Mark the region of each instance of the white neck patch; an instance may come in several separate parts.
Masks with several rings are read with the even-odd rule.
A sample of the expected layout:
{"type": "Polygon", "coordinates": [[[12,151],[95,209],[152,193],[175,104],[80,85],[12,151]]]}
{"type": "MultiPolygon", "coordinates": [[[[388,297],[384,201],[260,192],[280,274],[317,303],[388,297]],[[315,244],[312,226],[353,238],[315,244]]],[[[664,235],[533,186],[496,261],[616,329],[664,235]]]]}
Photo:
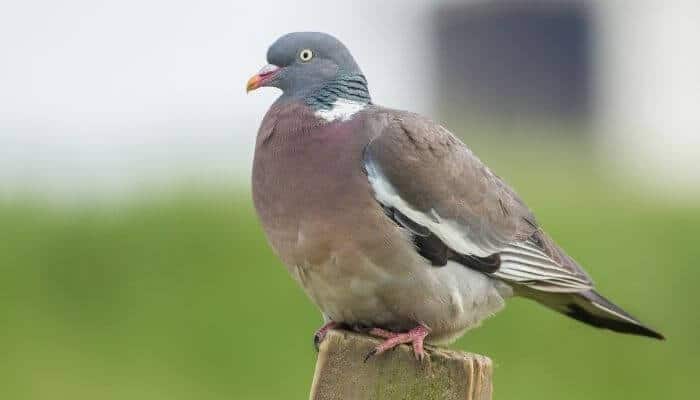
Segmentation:
{"type": "Polygon", "coordinates": [[[345,121],[349,120],[353,115],[365,108],[366,103],[359,102],[340,98],[338,98],[333,104],[331,109],[329,110],[322,109],[315,112],[315,116],[316,116],[329,122],[340,119],[340,120],[345,121]]]}

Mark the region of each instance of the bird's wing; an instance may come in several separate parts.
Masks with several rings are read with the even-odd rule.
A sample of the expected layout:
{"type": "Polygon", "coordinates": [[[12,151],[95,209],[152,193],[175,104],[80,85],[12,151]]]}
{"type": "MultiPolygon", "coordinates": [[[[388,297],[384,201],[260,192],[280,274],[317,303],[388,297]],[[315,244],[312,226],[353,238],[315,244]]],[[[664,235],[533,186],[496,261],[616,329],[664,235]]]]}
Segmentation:
{"type": "Polygon", "coordinates": [[[593,285],[587,274],[540,229],[532,213],[519,197],[505,182],[495,175],[458,139],[445,128],[417,114],[378,108],[374,119],[380,121],[367,125],[376,131],[371,141],[364,150],[363,163],[376,199],[384,208],[390,218],[411,232],[419,252],[435,265],[443,265],[450,259],[512,283],[547,292],[578,292],[590,289],[593,285]]]}

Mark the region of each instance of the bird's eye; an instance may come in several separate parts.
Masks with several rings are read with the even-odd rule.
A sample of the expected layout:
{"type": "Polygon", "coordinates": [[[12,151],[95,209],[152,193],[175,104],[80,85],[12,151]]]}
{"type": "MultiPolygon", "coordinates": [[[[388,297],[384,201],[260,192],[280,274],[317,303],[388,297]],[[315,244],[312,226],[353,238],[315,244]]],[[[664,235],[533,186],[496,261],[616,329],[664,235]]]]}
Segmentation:
{"type": "Polygon", "coordinates": [[[313,52],[309,49],[303,49],[299,54],[299,59],[303,62],[307,62],[311,60],[313,56],[313,52]]]}

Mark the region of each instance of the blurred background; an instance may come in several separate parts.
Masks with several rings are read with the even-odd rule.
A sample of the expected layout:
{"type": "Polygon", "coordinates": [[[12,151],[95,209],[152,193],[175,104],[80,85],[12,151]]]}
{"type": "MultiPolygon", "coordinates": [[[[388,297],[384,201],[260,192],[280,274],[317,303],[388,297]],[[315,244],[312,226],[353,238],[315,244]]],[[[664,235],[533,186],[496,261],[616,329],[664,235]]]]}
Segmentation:
{"type": "Polygon", "coordinates": [[[430,115],[458,134],[481,158],[518,190],[553,237],[592,274],[602,292],[669,338],[665,343],[592,329],[523,300],[513,300],[505,311],[458,341],[453,347],[489,355],[495,362],[495,392],[498,399],[548,399],[691,398],[696,391],[700,302],[694,290],[700,282],[700,166],[700,46],[700,4],[689,0],[618,2],[590,1],[306,1],[266,3],[213,0],[197,2],[153,0],[67,1],[28,0],[0,3],[0,399],[250,399],[307,398],[315,360],[311,337],[322,319],[271,252],[256,219],[250,198],[249,177],[257,126],[278,93],[268,88],[245,96],[244,82],[264,64],[266,49],[279,35],[296,30],[322,30],[338,36],[353,52],[369,80],[374,102],[430,115]]]}

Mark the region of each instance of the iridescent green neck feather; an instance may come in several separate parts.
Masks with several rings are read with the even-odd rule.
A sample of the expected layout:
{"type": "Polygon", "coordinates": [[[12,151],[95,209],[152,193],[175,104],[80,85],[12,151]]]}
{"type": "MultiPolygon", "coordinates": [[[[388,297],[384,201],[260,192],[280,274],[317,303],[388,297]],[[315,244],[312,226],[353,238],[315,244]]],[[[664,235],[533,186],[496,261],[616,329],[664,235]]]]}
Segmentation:
{"type": "Polygon", "coordinates": [[[336,79],[325,84],[307,95],[304,99],[305,103],[316,111],[333,109],[334,105],[340,100],[362,104],[371,104],[371,99],[367,85],[367,81],[362,74],[348,74],[346,75],[341,75],[336,79]]]}

